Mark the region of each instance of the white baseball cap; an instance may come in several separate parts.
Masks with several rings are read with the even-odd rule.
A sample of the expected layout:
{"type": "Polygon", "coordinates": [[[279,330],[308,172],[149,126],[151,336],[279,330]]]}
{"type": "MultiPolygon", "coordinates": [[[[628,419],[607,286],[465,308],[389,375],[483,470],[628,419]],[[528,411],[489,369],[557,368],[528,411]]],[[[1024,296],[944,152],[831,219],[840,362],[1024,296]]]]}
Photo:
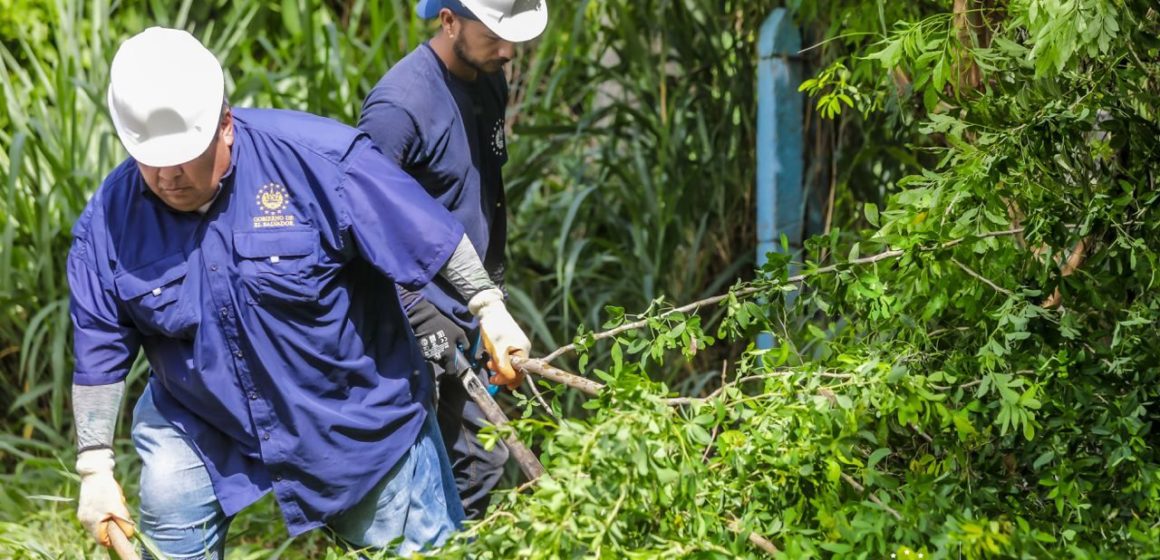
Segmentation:
{"type": "Polygon", "coordinates": [[[157,27],[152,27],[122,42],[111,63],[107,100],[110,114],[119,138],[126,149],[135,160],[148,166],[165,167],[186,163],[203,154],[214,138],[224,102],[224,73],[216,57],[187,31],[157,27]]]}
{"type": "Polygon", "coordinates": [[[460,8],[465,9],[498,36],[503,39],[515,43],[524,42],[534,39],[540,35],[546,27],[548,16],[547,0],[420,0],[417,7],[418,16],[427,19],[437,16],[440,10],[445,7],[465,16],[460,8]]]}

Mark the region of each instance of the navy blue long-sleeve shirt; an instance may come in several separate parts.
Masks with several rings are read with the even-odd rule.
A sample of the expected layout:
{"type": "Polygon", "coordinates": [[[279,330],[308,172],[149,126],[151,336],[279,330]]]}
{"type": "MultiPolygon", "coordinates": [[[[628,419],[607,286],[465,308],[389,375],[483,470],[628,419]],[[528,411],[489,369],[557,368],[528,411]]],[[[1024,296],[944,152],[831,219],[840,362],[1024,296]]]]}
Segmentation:
{"type": "Polygon", "coordinates": [[[150,192],[132,158],[108,175],[75,225],[68,265],[76,359],[75,384],[93,386],[123,381],[139,349],[143,347],[154,375],[150,384],[160,412],[189,438],[204,461],[224,513],[231,516],[273,489],[291,534],[299,534],[352,507],[367,494],[412,446],[424,421],[431,385],[395,287],[418,289],[436,275],[462,239],[462,227],[409,176],[379,151],[365,134],[331,120],[288,111],[235,109],[231,165],[217,196],[204,214],[173,211],[150,192]]]}

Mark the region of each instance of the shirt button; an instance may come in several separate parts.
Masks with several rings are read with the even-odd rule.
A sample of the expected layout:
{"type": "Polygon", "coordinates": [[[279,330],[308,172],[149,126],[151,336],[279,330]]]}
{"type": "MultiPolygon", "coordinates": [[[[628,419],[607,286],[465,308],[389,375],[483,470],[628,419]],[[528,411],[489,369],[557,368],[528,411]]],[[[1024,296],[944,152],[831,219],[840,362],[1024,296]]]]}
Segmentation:
{"type": "Polygon", "coordinates": [[[496,206],[497,208],[501,208],[502,206],[502,202],[497,202],[496,206]]]}
{"type": "Polygon", "coordinates": [[[258,395],[255,391],[251,391],[248,396],[250,400],[256,400],[258,399],[258,395]]]}
{"type": "Polygon", "coordinates": [[[262,435],[262,439],[266,441],[268,441],[269,440],[271,436],[269,432],[264,432],[262,435]]]}
{"type": "Polygon", "coordinates": [[[210,270],[214,272],[218,271],[218,266],[215,264],[211,265],[210,266],[210,270]]]}
{"type": "Polygon", "coordinates": [[[224,307],[220,309],[220,313],[221,317],[225,318],[228,317],[228,312],[229,314],[228,308],[224,307]]]}
{"type": "Polygon", "coordinates": [[[236,350],[234,353],[235,356],[239,358],[242,358],[243,356],[243,352],[240,350],[236,350]]]}
{"type": "Polygon", "coordinates": [[[272,479],[276,482],[280,482],[282,479],[281,475],[275,475],[272,479]]]}

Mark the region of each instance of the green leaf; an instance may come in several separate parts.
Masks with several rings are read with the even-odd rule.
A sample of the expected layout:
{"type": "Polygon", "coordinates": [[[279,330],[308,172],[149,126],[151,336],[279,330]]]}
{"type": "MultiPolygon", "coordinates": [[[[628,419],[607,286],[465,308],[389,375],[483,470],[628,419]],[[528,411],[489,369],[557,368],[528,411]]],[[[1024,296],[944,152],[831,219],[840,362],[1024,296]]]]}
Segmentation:
{"type": "Polygon", "coordinates": [[[712,442],[712,437],[709,431],[699,425],[694,423],[686,424],[686,433],[693,442],[700,445],[707,445],[712,442]]]}
{"type": "Polygon", "coordinates": [[[873,451],[867,460],[867,468],[873,469],[876,464],[892,453],[892,451],[888,448],[880,448],[873,451]]]}
{"type": "Polygon", "coordinates": [[[866,202],[863,207],[865,217],[870,224],[875,227],[879,227],[879,213],[877,205],[871,202],[866,202]]]}
{"type": "Polygon", "coordinates": [[[824,542],[819,544],[820,547],[828,551],[839,554],[845,554],[853,551],[853,547],[850,545],[842,543],[824,542]]]}
{"type": "Polygon", "coordinates": [[[290,36],[296,36],[302,35],[302,19],[298,0],[282,0],[282,5],[281,9],[283,25],[290,36]]]}
{"type": "Polygon", "coordinates": [[[672,469],[666,468],[658,468],[655,473],[659,483],[664,484],[670,484],[677,480],[680,476],[678,472],[672,469]]]}

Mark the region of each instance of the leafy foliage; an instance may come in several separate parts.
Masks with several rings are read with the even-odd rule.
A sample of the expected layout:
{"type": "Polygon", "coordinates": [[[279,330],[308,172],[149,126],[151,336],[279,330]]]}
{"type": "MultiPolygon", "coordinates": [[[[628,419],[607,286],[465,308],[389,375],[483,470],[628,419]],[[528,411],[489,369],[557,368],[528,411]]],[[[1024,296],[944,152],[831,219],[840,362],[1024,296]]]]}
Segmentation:
{"type": "MultiPolygon", "coordinates": [[[[518,70],[513,168],[543,171],[514,173],[513,293],[545,347],[579,320],[577,366],[606,385],[597,397],[585,401],[545,383],[549,411],[524,398],[525,419],[510,428],[537,444],[550,476],[533,486],[505,492],[494,508],[439,557],[750,557],[1131,558],[1160,558],[1160,471],[1155,426],[1160,417],[1160,351],[1157,347],[1157,173],[1160,168],[1160,11],[1148,0],[957,0],[953,2],[790,1],[818,47],[807,52],[819,73],[802,87],[812,96],[833,150],[834,228],[808,242],[804,263],[780,255],[702,315],[674,313],[670,303],[703,297],[732,282],[746,262],[728,247],[743,232],[753,108],[749,69],[754,31],[769,4],[688,0],[680,2],[556,2],[553,30],[518,70]],[[774,334],[774,348],[727,353],[761,330],[774,334]],[[639,323],[604,339],[591,331],[639,323]]],[[[233,50],[247,74],[271,78],[238,83],[243,96],[345,115],[366,84],[357,50],[369,37],[413,37],[404,20],[365,12],[354,21],[375,22],[352,37],[335,39],[343,13],[261,7],[251,21],[278,22],[302,38],[276,46],[246,40],[233,50]],[[298,63],[334,87],[306,94],[298,63]],[[268,75],[249,65],[281,60],[268,75]],[[306,55],[289,48],[301,41],[313,47],[306,55]]],[[[275,556],[319,557],[315,541],[299,548],[241,524],[240,550],[282,547],[275,556]]],[[[30,541],[0,512],[0,542],[19,542],[29,556],[54,544],[30,541]]],[[[37,512],[45,528],[68,523],[66,504],[37,512]]],[[[2,512],[27,506],[29,498],[4,485],[2,512]]],[[[70,495],[45,482],[37,493],[70,495]]],[[[266,503],[250,519],[274,518],[266,503]]],[[[25,236],[23,219],[2,222],[25,236]]],[[[20,464],[44,470],[36,457],[20,464]]],[[[45,443],[27,454],[52,453],[45,443]]]]}
{"type": "MultiPolygon", "coordinates": [[[[720,336],[752,334],[754,317],[777,336],[775,349],[746,352],[732,367],[722,391],[678,410],[663,403],[670,391],[642,375],[677,330],[697,332],[697,324],[683,322],[641,338],[619,337],[606,391],[589,404],[593,417],[523,427],[545,438],[544,453],[552,479],[513,496],[472,533],[477,539],[461,552],[493,556],[737,557],[763,554],[746,533],[763,536],[787,557],[1049,557],[1155,557],[1160,554],[1160,480],[1154,425],[1160,418],[1156,338],[1157,163],[1160,97],[1160,13],[1146,2],[1032,1],[961,3],[967,10],[952,14],[932,8],[901,21],[877,40],[851,33],[828,67],[803,88],[819,95],[822,114],[846,118],[838,104],[857,108],[849,124],[868,128],[892,121],[931,165],[887,185],[885,205],[864,204],[856,220],[873,227],[869,235],[835,230],[810,242],[813,259],[802,266],[801,293],[788,308],[778,295],[790,280],[782,262],[766,267],[765,306],[739,296],[727,298],[720,336]]],[[[857,156],[871,159],[885,153],[871,146],[857,156]]],[[[815,8],[823,12],[854,3],[829,2],[815,8]]]]}

